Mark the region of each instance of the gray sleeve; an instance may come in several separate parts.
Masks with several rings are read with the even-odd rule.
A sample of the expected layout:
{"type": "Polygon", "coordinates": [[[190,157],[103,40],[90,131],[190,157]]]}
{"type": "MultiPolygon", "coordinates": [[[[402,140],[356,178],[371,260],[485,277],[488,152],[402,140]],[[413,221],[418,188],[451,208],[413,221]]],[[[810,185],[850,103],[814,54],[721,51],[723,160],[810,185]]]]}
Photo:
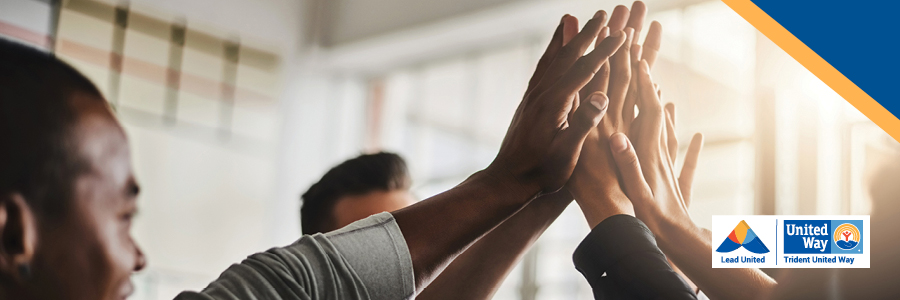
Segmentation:
{"type": "Polygon", "coordinates": [[[381,213],[356,222],[334,232],[305,236],[293,244],[282,248],[274,248],[262,253],[252,255],[239,264],[232,265],[201,292],[183,292],[177,296],[176,300],[245,300],[268,299],[278,300],[299,299],[303,300],[324,299],[411,299],[414,295],[414,281],[410,254],[399,228],[390,213],[381,213]]]}
{"type": "Polygon", "coordinates": [[[414,295],[414,277],[411,256],[404,238],[392,215],[386,212],[374,215],[366,219],[358,221],[338,230],[324,234],[345,258],[347,262],[356,272],[373,299],[411,299],[414,295]],[[367,238],[359,238],[360,234],[367,238]]]}

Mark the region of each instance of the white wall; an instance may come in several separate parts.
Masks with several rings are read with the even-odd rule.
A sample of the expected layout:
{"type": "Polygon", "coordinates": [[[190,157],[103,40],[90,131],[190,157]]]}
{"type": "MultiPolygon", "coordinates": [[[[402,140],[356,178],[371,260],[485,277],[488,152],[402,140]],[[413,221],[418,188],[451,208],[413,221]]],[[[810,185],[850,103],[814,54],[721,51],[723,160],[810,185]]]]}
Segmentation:
{"type": "Polygon", "coordinates": [[[269,115],[280,125],[273,141],[261,141],[258,145],[241,145],[242,141],[219,142],[212,140],[200,140],[163,128],[132,123],[123,118],[131,143],[136,173],[143,187],[140,202],[141,212],[134,227],[134,236],[144,249],[149,259],[148,269],[134,279],[138,287],[134,299],[171,299],[178,292],[185,289],[199,290],[231,264],[244,259],[247,255],[291,242],[299,236],[297,200],[302,187],[327,166],[322,158],[333,152],[322,148],[322,143],[328,136],[320,125],[332,119],[323,113],[328,106],[322,94],[331,80],[313,78],[301,69],[311,53],[304,39],[307,1],[279,0],[255,1],[236,0],[222,1],[200,0],[136,0],[131,2],[132,9],[147,8],[183,17],[190,26],[209,28],[259,44],[272,45],[268,50],[281,55],[281,89],[274,114],[269,115]]]}

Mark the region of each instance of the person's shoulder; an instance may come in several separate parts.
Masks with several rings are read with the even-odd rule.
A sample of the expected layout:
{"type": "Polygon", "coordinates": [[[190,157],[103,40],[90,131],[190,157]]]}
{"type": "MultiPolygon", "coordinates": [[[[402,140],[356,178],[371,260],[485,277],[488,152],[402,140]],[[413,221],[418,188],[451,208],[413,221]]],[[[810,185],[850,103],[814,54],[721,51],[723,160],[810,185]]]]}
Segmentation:
{"type": "Polygon", "coordinates": [[[396,224],[393,215],[387,212],[382,212],[354,222],[344,227],[324,234],[328,238],[347,234],[370,228],[375,227],[382,227],[396,224]]]}
{"type": "Polygon", "coordinates": [[[192,291],[185,291],[180,293],[173,299],[176,300],[217,300],[213,298],[204,294],[192,291]]]}

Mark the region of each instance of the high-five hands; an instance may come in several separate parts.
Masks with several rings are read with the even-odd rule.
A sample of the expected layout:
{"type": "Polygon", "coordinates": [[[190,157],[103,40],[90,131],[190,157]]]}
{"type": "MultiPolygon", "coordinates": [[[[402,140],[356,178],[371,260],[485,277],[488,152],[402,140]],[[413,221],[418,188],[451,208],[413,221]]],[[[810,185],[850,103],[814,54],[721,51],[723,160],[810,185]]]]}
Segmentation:
{"type": "Polygon", "coordinates": [[[637,216],[654,234],[660,248],[686,276],[711,298],[734,299],[753,299],[758,295],[764,295],[773,290],[777,283],[758,269],[712,269],[710,258],[711,238],[709,231],[701,228],[692,221],[687,210],[690,200],[690,190],[697,159],[702,146],[702,135],[695,134],[691,144],[680,176],[676,176],[674,164],[678,144],[674,132],[674,107],[670,104],[664,108],[660,103],[660,94],[651,78],[647,61],[641,60],[636,72],[636,101],[639,113],[632,123],[629,134],[617,133],[610,137],[610,146],[617,165],[626,194],[633,204],[637,216]]]}
{"type": "MultiPolygon", "coordinates": [[[[736,299],[749,299],[772,290],[776,284],[772,279],[757,269],[712,269],[710,260],[711,238],[709,231],[701,228],[692,221],[687,209],[691,201],[691,187],[703,139],[702,135],[696,134],[691,141],[680,175],[676,176],[675,158],[678,153],[678,142],[674,131],[675,117],[674,105],[670,103],[664,106],[660,103],[661,93],[651,78],[650,69],[656,60],[661,40],[661,27],[659,23],[652,22],[643,45],[636,42],[647,10],[644,4],[639,1],[634,3],[631,10],[623,6],[616,7],[608,22],[609,31],[626,31],[626,42],[601,68],[598,73],[579,93],[582,98],[593,99],[608,98],[609,103],[606,116],[587,136],[577,165],[567,187],[575,197],[592,228],[608,217],[617,214],[633,214],[646,224],[654,234],[659,247],[677,268],[711,298],[736,299]]],[[[597,43],[602,43],[602,30],[597,43]]]]}
{"type": "MultiPolygon", "coordinates": [[[[662,232],[671,224],[693,224],[687,210],[689,201],[684,196],[682,189],[689,190],[702,142],[702,135],[695,134],[681,177],[675,177],[674,164],[677,151],[677,141],[675,140],[673,116],[674,107],[665,110],[659,100],[659,93],[651,79],[649,65],[645,60],[640,60],[637,70],[637,104],[640,114],[634,119],[629,136],[634,142],[634,146],[624,133],[615,133],[610,138],[610,146],[620,173],[625,193],[634,205],[637,216],[659,237],[667,236],[662,232]]],[[[665,248],[665,242],[660,244],[665,248]]]]}
{"type": "Polygon", "coordinates": [[[571,28],[571,22],[578,22],[572,16],[564,16],[546,51],[539,61],[524,98],[517,109],[497,157],[485,171],[492,176],[511,179],[511,183],[517,186],[510,192],[521,193],[527,197],[556,192],[568,181],[582,151],[582,146],[588,134],[600,121],[607,109],[608,103],[604,97],[593,98],[584,103],[579,101],[579,90],[591,81],[601,66],[622,45],[626,38],[623,32],[617,31],[602,40],[591,53],[581,56],[601,32],[605,18],[594,17],[567,43],[563,45],[564,28],[571,28]]]}
{"type": "MultiPolygon", "coordinates": [[[[635,117],[634,107],[637,100],[637,78],[633,76],[638,60],[655,61],[660,44],[662,28],[658,22],[652,22],[643,46],[637,41],[648,9],[642,2],[638,1],[633,4],[631,11],[625,6],[616,7],[597,40],[598,45],[603,43],[603,33],[607,30],[616,31],[623,30],[626,34],[626,41],[585,87],[579,93],[583,99],[600,98],[609,98],[609,107],[606,116],[596,128],[591,131],[586,139],[579,162],[567,186],[578,202],[590,226],[594,226],[608,217],[617,214],[635,214],[632,204],[623,192],[609,145],[609,137],[615,132],[629,132],[635,117]]],[[[598,13],[599,16],[605,17],[606,13],[598,13]]]]}

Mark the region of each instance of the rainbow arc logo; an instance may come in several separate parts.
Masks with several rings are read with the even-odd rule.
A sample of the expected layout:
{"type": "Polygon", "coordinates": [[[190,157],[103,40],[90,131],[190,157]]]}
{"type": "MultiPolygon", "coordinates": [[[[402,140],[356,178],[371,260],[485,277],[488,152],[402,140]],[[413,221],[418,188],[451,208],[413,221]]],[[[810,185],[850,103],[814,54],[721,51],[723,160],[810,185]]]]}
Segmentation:
{"type": "Polygon", "coordinates": [[[732,231],[729,235],[716,250],[717,252],[724,253],[732,252],[742,247],[751,252],[758,254],[764,254],[770,252],[768,248],[766,247],[755,233],[743,219],[732,231]]]}

